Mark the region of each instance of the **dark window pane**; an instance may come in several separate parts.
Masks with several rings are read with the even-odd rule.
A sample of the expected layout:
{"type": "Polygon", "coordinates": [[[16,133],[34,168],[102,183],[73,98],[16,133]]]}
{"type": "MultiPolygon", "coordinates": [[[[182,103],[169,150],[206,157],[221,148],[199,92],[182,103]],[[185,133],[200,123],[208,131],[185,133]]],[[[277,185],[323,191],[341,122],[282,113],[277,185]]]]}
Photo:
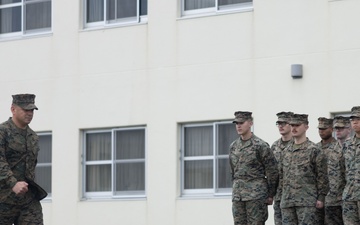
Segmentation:
{"type": "Polygon", "coordinates": [[[146,130],[143,129],[139,130],[128,130],[116,131],[115,136],[116,134],[116,159],[141,159],[145,158],[145,131],[146,130]]]}
{"type": "Polygon", "coordinates": [[[140,0],[140,14],[141,16],[146,15],[147,15],[147,7],[148,9],[147,4],[147,0],[140,0]]]}
{"type": "Polygon", "coordinates": [[[52,135],[39,135],[39,144],[40,150],[38,154],[38,163],[51,163],[52,155],[52,135]]]}
{"type": "Polygon", "coordinates": [[[52,170],[51,166],[37,166],[35,170],[35,181],[44,189],[49,193],[51,193],[51,176],[52,170]]]}
{"type": "Polygon", "coordinates": [[[22,20],[21,11],[21,6],[15,6],[17,7],[13,7],[0,9],[0,34],[10,33],[14,32],[18,32],[21,31],[21,18],[22,20]]]}
{"type": "Polygon", "coordinates": [[[86,134],[86,161],[109,160],[111,159],[111,133],[109,132],[105,132],[103,133],[92,133],[86,134]]]}
{"type": "Polygon", "coordinates": [[[185,173],[184,188],[187,189],[206,189],[213,188],[213,161],[211,160],[198,160],[196,161],[185,161],[185,173]]]}
{"type": "Polygon", "coordinates": [[[97,192],[111,191],[111,165],[90,165],[86,166],[86,192],[94,192],[99,191],[97,192]]]}
{"type": "Polygon", "coordinates": [[[51,26],[51,2],[39,2],[41,3],[26,4],[26,30],[40,29],[43,28],[50,28],[51,26]]]}
{"type": "Polygon", "coordinates": [[[86,12],[87,16],[86,20],[88,23],[102,21],[104,20],[104,0],[87,0],[87,7],[86,12]]]}
{"type": "Polygon", "coordinates": [[[232,142],[239,137],[236,131],[235,126],[234,124],[230,123],[228,124],[219,124],[218,127],[218,154],[221,155],[228,155],[229,153],[229,147],[232,142]]]}
{"type": "Polygon", "coordinates": [[[121,163],[116,165],[116,191],[141,191],[145,190],[145,163],[141,162],[139,163],[121,163]]]}
{"type": "Polygon", "coordinates": [[[193,10],[206,8],[215,7],[215,0],[185,0],[185,10],[193,10]]]}
{"type": "Polygon", "coordinates": [[[213,153],[213,131],[212,126],[204,126],[202,127],[186,127],[185,130],[185,156],[201,156],[212,155],[213,153]]]}
{"type": "Polygon", "coordinates": [[[235,4],[244,3],[252,2],[252,0],[218,0],[219,7],[220,6],[235,4]]]}
{"type": "Polygon", "coordinates": [[[225,159],[218,159],[218,188],[231,188],[232,184],[231,180],[230,169],[229,159],[227,158],[225,159]]]}
{"type": "Polygon", "coordinates": [[[10,4],[14,3],[18,3],[22,1],[20,0],[0,0],[0,5],[10,4]]]}

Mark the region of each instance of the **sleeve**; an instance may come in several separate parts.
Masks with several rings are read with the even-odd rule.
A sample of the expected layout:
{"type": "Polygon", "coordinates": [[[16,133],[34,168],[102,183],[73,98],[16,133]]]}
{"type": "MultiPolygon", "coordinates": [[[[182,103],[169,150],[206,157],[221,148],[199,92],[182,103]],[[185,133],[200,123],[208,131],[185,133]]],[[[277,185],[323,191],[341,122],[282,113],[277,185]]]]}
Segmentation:
{"type": "Polygon", "coordinates": [[[268,185],[268,195],[269,197],[273,197],[275,196],[279,181],[279,175],[277,162],[272,151],[267,143],[265,143],[262,147],[263,151],[262,152],[262,159],[264,167],[268,185]]]}
{"type": "Polygon", "coordinates": [[[324,202],[325,202],[325,197],[327,194],[329,190],[329,182],[327,172],[327,162],[325,154],[318,148],[316,148],[316,150],[317,154],[315,154],[316,158],[316,172],[317,180],[318,200],[324,202]]]}
{"type": "Polygon", "coordinates": [[[5,153],[7,146],[6,134],[3,129],[0,129],[0,189],[5,188],[5,189],[10,188],[11,188],[16,184],[17,180],[13,175],[13,173],[10,168],[10,167],[6,158],[6,154],[5,153]]]}

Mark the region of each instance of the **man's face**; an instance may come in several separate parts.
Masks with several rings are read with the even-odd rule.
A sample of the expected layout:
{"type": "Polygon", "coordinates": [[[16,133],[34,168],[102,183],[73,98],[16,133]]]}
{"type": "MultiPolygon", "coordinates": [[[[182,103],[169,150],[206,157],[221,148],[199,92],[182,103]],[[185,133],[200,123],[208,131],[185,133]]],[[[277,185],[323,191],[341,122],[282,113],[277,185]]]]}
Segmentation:
{"type": "Polygon", "coordinates": [[[16,120],[21,126],[25,126],[29,124],[32,120],[34,112],[34,109],[28,110],[26,110],[16,105],[12,105],[11,108],[11,109],[13,116],[14,120],[16,120]]]}
{"type": "Polygon", "coordinates": [[[243,122],[236,122],[236,130],[239,135],[245,135],[249,133],[250,131],[251,133],[251,127],[253,124],[254,123],[250,120],[247,120],[243,122]]]}
{"type": "Polygon", "coordinates": [[[293,137],[297,138],[295,137],[300,137],[305,133],[308,128],[308,125],[307,125],[303,123],[299,124],[291,124],[291,132],[293,136],[293,137]]]}
{"type": "Polygon", "coordinates": [[[333,129],[334,128],[330,127],[328,128],[318,128],[319,136],[320,136],[322,140],[327,140],[332,137],[333,129]]]}
{"type": "Polygon", "coordinates": [[[279,132],[282,136],[284,136],[290,133],[291,131],[291,126],[286,122],[277,122],[276,124],[278,128],[279,132]]]}
{"type": "Polygon", "coordinates": [[[360,117],[353,117],[349,120],[351,121],[351,125],[353,129],[356,134],[360,134],[360,117]]]}
{"type": "Polygon", "coordinates": [[[338,139],[343,140],[347,138],[351,131],[349,127],[335,127],[335,132],[337,140],[338,139]]]}

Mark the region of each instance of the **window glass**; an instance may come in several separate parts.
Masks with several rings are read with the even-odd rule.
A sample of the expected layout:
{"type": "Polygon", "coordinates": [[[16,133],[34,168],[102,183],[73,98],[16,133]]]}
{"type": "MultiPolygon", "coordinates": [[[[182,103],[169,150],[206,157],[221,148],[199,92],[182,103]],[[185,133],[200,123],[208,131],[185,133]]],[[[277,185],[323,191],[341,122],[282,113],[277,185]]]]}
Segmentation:
{"type": "Polygon", "coordinates": [[[230,122],[213,122],[215,123],[182,125],[182,195],[195,194],[214,194],[225,193],[229,194],[231,191],[231,180],[229,162],[229,146],[238,136],[234,125],[230,122]]]}
{"type": "MultiPolygon", "coordinates": [[[[50,194],[52,189],[51,181],[52,175],[52,135],[48,133],[40,133],[38,134],[39,138],[39,144],[40,150],[38,154],[37,161],[38,159],[37,165],[35,169],[35,181],[45,190],[50,194]]],[[[48,197],[50,196],[49,194],[48,197]]]]}
{"type": "Polygon", "coordinates": [[[132,196],[145,196],[145,142],[145,128],[118,128],[109,130],[95,131],[85,131],[85,147],[84,151],[86,155],[85,168],[85,182],[84,195],[87,197],[99,197],[132,196]]]}

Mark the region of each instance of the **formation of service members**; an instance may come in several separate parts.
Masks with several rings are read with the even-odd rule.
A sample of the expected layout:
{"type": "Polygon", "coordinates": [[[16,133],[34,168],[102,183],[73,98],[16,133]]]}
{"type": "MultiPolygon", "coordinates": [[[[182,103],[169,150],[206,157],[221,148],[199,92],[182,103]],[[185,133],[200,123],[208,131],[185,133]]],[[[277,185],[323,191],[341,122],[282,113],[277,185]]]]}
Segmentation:
{"type": "Polygon", "coordinates": [[[320,224],[333,225],[360,225],[360,106],[356,106],[351,109],[350,117],[337,116],[332,119],[323,117],[318,118],[318,130],[321,141],[315,144],[307,138],[306,133],[309,127],[308,114],[298,114],[291,112],[280,112],[276,114],[277,118],[276,124],[281,137],[272,144],[270,149],[268,144],[250,132],[253,124],[252,112],[236,111],[234,121],[239,138],[230,145],[230,160],[231,176],[233,181],[232,208],[234,220],[234,225],[264,225],[268,217],[267,206],[273,203],[274,213],[274,221],[276,225],[316,225],[320,224]],[[335,130],[336,139],[332,136],[335,130]],[[355,134],[350,137],[352,130],[355,134]]]}

